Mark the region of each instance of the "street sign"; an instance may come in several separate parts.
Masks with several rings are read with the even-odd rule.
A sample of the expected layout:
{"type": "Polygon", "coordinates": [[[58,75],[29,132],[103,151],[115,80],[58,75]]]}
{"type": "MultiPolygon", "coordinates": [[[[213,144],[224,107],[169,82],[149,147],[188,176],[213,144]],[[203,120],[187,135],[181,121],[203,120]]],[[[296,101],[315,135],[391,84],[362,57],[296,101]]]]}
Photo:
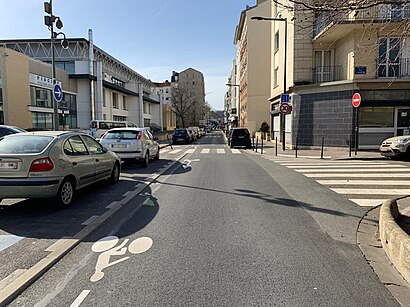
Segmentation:
{"type": "Polygon", "coordinates": [[[283,103],[288,103],[290,102],[290,98],[289,94],[281,94],[280,98],[280,102],[283,103]]]}
{"type": "Polygon", "coordinates": [[[290,104],[286,103],[282,103],[280,106],[280,111],[282,114],[286,114],[285,115],[290,113],[292,109],[292,106],[290,104]]]}
{"type": "Polygon", "coordinates": [[[69,110],[64,110],[58,109],[58,114],[69,115],[70,114],[69,110]]]}
{"type": "Polygon", "coordinates": [[[55,84],[53,88],[53,94],[54,98],[57,102],[61,102],[61,101],[63,97],[63,92],[61,86],[57,84],[55,84]]]}
{"type": "Polygon", "coordinates": [[[67,101],[61,101],[60,104],[60,109],[68,109],[68,105],[67,101]]]}
{"type": "Polygon", "coordinates": [[[352,98],[352,104],[354,108],[355,106],[355,108],[359,107],[359,106],[361,102],[361,95],[359,93],[355,93],[352,98]]]}

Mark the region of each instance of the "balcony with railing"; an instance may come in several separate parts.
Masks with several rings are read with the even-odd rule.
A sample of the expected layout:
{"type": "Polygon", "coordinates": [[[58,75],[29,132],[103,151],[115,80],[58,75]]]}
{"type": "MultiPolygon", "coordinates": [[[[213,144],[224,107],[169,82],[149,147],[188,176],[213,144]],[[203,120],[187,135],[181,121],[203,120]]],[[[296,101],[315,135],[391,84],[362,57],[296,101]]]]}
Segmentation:
{"type": "Polygon", "coordinates": [[[361,10],[339,11],[326,11],[319,14],[315,19],[313,25],[313,38],[315,39],[322,33],[334,25],[346,25],[369,23],[379,24],[378,23],[408,21],[410,20],[410,4],[381,4],[376,6],[361,10]]]}
{"type": "Polygon", "coordinates": [[[312,71],[313,75],[312,77],[313,83],[322,83],[327,82],[338,81],[342,80],[342,66],[315,66],[312,71]]]}
{"type": "Polygon", "coordinates": [[[401,59],[397,59],[390,61],[382,61],[378,60],[377,63],[377,77],[380,78],[410,78],[410,58],[399,58],[401,59]]]}

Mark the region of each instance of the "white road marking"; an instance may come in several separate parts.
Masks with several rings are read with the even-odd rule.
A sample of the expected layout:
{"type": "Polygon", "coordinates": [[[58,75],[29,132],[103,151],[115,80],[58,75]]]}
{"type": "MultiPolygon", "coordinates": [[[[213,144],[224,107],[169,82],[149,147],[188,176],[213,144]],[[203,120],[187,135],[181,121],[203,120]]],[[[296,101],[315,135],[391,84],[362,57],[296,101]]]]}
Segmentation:
{"type": "Polygon", "coordinates": [[[175,150],[168,152],[171,154],[176,154],[180,152],[181,151],[183,150],[181,149],[175,149],[175,150]]]}
{"type": "Polygon", "coordinates": [[[90,224],[94,221],[100,216],[96,215],[93,215],[95,216],[92,216],[81,224],[81,225],[86,226],[90,224]]]}
{"type": "Polygon", "coordinates": [[[168,148],[164,149],[160,149],[161,154],[162,153],[166,153],[170,151],[171,149],[172,148],[168,148]]]}
{"type": "Polygon", "coordinates": [[[330,188],[330,189],[339,194],[352,195],[364,194],[365,195],[409,195],[410,193],[410,189],[382,189],[378,188],[368,189],[359,189],[339,188],[330,188]]]}
{"type": "Polygon", "coordinates": [[[397,178],[410,178],[410,173],[408,174],[393,174],[387,173],[383,172],[385,173],[371,173],[363,174],[365,173],[359,174],[354,174],[332,173],[323,173],[317,174],[313,173],[307,174],[303,174],[307,177],[312,178],[331,178],[329,177],[338,178],[369,178],[392,178],[390,179],[397,178]]]}
{"type": "MultiPolygon", "coordinates": [[[[114,201],[112,202],[108,205],[104,208],[110,209],[116,205],[117,203],[117,201],[114,201]]],[[[137,187],[139,185],[138,183],[137,187]]]]}
{"type": "Polygon", "coordinates": [[[234,154],[241,154],[240,150],[235,148],[234,148],[230,150],[232,151],[231,152],[234,154]]]}
{"type": "Polygon", "coordinates": [[[24,238],[25,237],[22,237],[14,235],[0,235],[0,251],[2,251],[13,245],[24,238]]]}
{"type": "Polygon", "coordinates": [[[387,185],[398,186],[410,186],[410,182],[408,181],[385,180],[356,180],[343,179],[339,180],[316,180],[319,184],[326,185],[368,185],[366,186],[374,185],[378,185],[383,186],[387,185]]]}
{"type": "Polygon", "coordinates": [[[202,149],[201,154],[209,154],[210,153],[210,149],[208,148],[204,149],[202,149]]]}
{"type": "MultiPolygon", "coordinates": [[[[384,162],[358,161],[331,161],[333,162],[325,161],[295,161],[291,162],[287,159],[288,160],[284,160],[276,161],[282,165],[287,166],[293,166],[302,165],[306,166],[325,165],[330,165],[328,166],[335,165],[386,165],[392,165],[384,162]],[[285,161],[284,164],[280,162],[285,161]]],[[[275,161],[277,160],[273,160],[271,161],[275,161]]]]}
{"type": "Polygon", "coordinates": [[[80,306],[80,305],[86,297],[87,297],[91,290],[83,290],[82,292],[70,306],[71,307],[76,307],[80,306]]]}
{"type": "Polygon", "coordinates": [[[70,239],[70,237],[64,236],[64,237],[58,240],[51,245],[46,249],[44,250],[47,252],[53,252],[58,249],[59,246],[63,244],[63,243],[67,241],[66,240],[70,239]]]}
{"type": "Polygon", "coordinates": [[[220,148],[217,149],[217,154],[225,154],[225,150],[220,148]]]}
{"type": "Polygon", "coordinates": [[[369,206],[373,207],[381,204],[385,201],[387,200],[385,199],[348,199],[351,201],[359,205],[360,206],[369,206]]]}
{"type": "Polygon", "coordinates": [[[196,149],[190,148],[192,149],[188,149],[186,152],[187,154],[191,154],[195,152],[196,149]]]}
{"type": "Polygon", "coordinates": [[[20,276],[25,272],[28,270],[26,269],[17,269],[0,281],[0,290],[4,288],[9,284],[20,276]]]}
{"type": "MultiPolygon", "coordinates": [[[[355,169],[346,169],[340,168],[338,169],[333,169],[329,170],[323,169],[296,169],[294,170],[298,172],[313,173],[333,172],[337,173],[342,172],[379,172],[382,170],[378,169],[369,169],[365,168],[355,169]]],[[[410,176],[410,169],[408,168],[390,168],[382,171],[386,173],[402,172],[402,173],[407,171],[410,176]]]]}
{"type": "Polygon", "coordinates": [[[357,164],[359,165],[319,165],[311,166],[303,165],[291,166],[287,166],[288,168],[293,169],[320,169],[324,169],[347,168],[351,169],[360,168],[366,167],[364,168],[380,168],[378,169],[387,168],[393,168],[395,167],[404,168],[407,166],[401,165],[372,165],[374,164],[366,165],[361,165],[357,164]]]}

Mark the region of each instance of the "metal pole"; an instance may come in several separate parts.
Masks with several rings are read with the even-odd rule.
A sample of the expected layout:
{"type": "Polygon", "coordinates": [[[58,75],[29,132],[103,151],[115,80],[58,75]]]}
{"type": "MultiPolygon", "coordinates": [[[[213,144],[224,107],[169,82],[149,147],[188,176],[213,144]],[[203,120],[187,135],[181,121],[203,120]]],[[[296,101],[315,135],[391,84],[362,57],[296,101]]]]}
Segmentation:
{"type": "Polygon", "coordinates": [[[167,139],[169,144],[171,148],[172,149],[173,149],[172,144],[172,143],[169,139],[168,133],[167,135],[167,139]]]}
{"type": "MultiPolygon", "coordinates": [[[[52,21],[50,30],[51,32],[51,43],[52,63],[52,80],[53,88],[56,83],[56,73],[55,60],[54,39],[54,21],[52,21]]],[[[58,102],[55,100],[53,90],[52,91],[53,102],[54,122],[54,130],[58,131],[59,129],[59,121],[58,106],[58,102]]],[[[52,12],[53,8],[52,4],[52,0],[50,0],[51,12],[51,16],[53,16],[52,12]]]]}
{"type": "Polygon", "coordinates": [[[358,147],[358,140],[359,136],[358,129],[359,122],[358,115],[358,107],[354,108],[356,109],[356,117],[355,134],[355,155],[357,155],[358,147]]]}
{"type": "MultiPolygon", "coordinates": [[[[287,56],[287,19],[279,19],[285,22],[284,37],[284,68],[283,66],[284,74],[284,81],[283,79],[284,85],[284,90],[283,94],[286,94],[287,88],[286,83],[287,79],[286,76],[287,56]]],[[[282,114],[283,118],[283,123],[282,140],[282,149],[284,152],[286,148],[285,144],[286,132],[285,133],[286,127],[286,115],[284,114],[282,114]]]]}
{"type": "Polygon", "coordinates": [[[352,136],[350,133],[349,140],[349,157],[351,157],[352,151],[352,136]]]}
{"type": "Polygon", "coordinates": [[[256,144],[255,151],[258,152],[258,148],[257,150],[258,144],[258,137],[256,137],[256,144]]]}
{"type": "Polygon", "coordinates": [[[298,147],[298,139],[296,136],[296,145],[295,152],[295,156],[297,159],[298,147]]]}
{"type": "Polygon", "coordinates": [[[321,159],[323,159],[323,155],[324,145],[324,137],[322,137],[321,152],[321,159]]]}
{"type": "Polygon", "coordinates": [[[278,148],[278,141],[276,136],[275,139],[275,144],[276,142],[275,147],[275,156],[279,155],[278,154],[277,150],[278,148]]]}
{"type": "Polygon", "coordinates": [[[263,137],[261,137],[261,154],[263,154],[263,137]]]}
{"type": "Polygon", "coordinates": [[[255,150],[255,137],[253,134],[252,139],[252,144],[253,142],[252,146],[252,149],[255,150]]]}

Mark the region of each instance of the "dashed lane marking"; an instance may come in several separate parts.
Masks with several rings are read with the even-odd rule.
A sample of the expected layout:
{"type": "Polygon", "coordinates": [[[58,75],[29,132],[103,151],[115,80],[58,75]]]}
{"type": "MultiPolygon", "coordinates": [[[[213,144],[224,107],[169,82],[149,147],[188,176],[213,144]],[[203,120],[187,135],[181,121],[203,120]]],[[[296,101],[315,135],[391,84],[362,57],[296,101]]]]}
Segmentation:
{"type": "Polygon", "coordinates": [[[93,215],[95,216],[92,216],[81,224],[81,225],[86,226],[90,224],[94,221],[100,216],[96,215],[93,215]]]}
{"type": "Polygon", "coordinates": [[[71,307],[77,307],[81,305],[81,304],[88,295],[89,294],[91,290],[83,290],[81,293],[76,299],[70,306],[71,307]]]}

